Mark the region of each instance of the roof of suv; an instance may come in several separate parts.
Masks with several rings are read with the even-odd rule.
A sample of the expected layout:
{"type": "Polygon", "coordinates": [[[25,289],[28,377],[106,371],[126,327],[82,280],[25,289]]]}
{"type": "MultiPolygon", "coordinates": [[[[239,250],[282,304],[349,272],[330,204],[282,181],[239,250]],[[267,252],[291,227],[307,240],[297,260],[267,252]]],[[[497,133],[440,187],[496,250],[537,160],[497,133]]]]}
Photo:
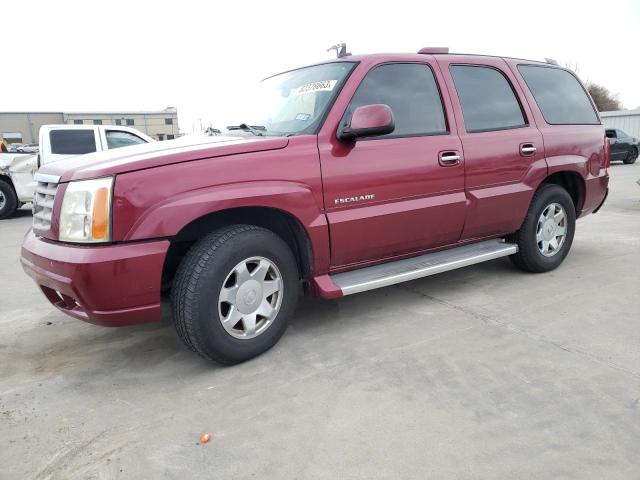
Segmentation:
{"type": "Polygon", "coordinates": [[[543,61],[526,59],[514,57],[510,57],[494,55],[486,55],[462,53],[372,53],[374,54],[351,55],[338,58],[331,61],[356,61],[380,59],[381,60],[406,59],[412,56],[415,60],[419,60],[426,55],[433,55],[439,57],[450,58],[463,57],[492,58],[501,58],[507,60],[525,61],[526,62],[554,66],[558,66],[552,62],[554,61],[543,61]]]}

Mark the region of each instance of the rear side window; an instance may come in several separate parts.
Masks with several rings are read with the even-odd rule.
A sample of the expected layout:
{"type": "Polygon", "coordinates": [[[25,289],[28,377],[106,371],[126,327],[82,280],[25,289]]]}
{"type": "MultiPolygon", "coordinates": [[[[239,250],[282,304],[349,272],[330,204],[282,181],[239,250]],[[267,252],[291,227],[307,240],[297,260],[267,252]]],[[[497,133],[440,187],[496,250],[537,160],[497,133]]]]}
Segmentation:
{"type": "Polygon", "coordinates": [[[112,130],[108,130],[106,133],[106,137],[108,148],[111,149],[134,145],[139,144],[146,143],[144,140],[137,136],[128,132],[112,130]]]}
{"type": "Polygon", "coordinates": [[[472,133],[517,128],[523,127],[527,125],[519,103],[511,86],[504,75],[496,69],[489,67],[470,65],[452,65],[450,69],[461,105],[463,113],[466,131],[472,133]]]}
{"type": "Polygon", "coordinates": [[[524,79],[543,115],[546,122],[550,124],[600,124],[596,113],[584,89],[574,75],[562,69],[531,65],[519,65],[518,70],[524,79]]]}
{"type": "Polygon", "coordinates": [[[351,101],[347,112],[346,119],[357,107],[373,104],[387,104],[393,112],[395,123],[395,130],[391,134],[377,138],[405,136],[431,135],[447,133],[445,118],[439,91],[436,81],[430,67],[424,64],[399,63],[380,65],[369,72],[363,80],[351,101]]]}
{"type": "Polygon", "coordinates": [[[51,149],[51,154],[74,155],[78,155],[95,152],[96,147],[94,131],[90,129],[75,129],[71,130],[53,130],[49,132],[50,137],[51,149]]]}

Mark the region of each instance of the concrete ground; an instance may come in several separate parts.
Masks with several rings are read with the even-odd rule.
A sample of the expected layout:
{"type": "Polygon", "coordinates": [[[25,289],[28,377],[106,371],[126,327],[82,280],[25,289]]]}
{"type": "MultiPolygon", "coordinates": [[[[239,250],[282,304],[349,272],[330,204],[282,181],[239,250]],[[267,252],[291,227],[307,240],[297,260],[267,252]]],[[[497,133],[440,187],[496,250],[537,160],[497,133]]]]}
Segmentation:
{"type": "Polygon", "coordinates": [[[579,221],[572,252],[560,269],[540,276],[519,272],[505,259],[335,301],[303,301],[292,326],[276,347],[258,359],[227,369],[200,359],[180,345],[169,322],[148,326],[111,329],[84,324],[54,310],[19,267],[19,246],[32,218],[27,213],[0,223],[0,264],[3,295],[0,307],[0,479],[174,478],[182,479],[245,478],[309,479],[372,478],[425,479],[636,479],[640,476],[640,194],[640,165],[613,165],[610,198],[600,213],[579,221]],[[202,446],[197,441],[202,432],[212,432],[211,443],[202,446]]]}

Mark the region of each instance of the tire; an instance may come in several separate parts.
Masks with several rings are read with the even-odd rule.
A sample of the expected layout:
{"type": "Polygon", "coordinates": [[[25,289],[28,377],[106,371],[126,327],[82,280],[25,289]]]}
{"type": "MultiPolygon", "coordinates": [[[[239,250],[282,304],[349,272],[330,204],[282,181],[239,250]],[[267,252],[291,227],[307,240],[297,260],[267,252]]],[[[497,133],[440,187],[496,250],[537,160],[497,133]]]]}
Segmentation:
{"type": "Polygon", "coordinates": [[[14,214],[18,207],[18,200],[15,192],[12,186],[7,182],[1,179],[0,180],[0,220],[8,218],[14,214]]]}
{"type": "Polygon", "coordinates": [[[571,247],[575,231],[576,214],[572,199],[565,189],[555,184],[543,184],[534,195],[529,210],[521,227],[510,239],[518,245],[519,251],[510,257],[512,262],[522,270],[535,273],[547,272],[558,267],[566,257],[571,247]],[[555,221],[545,216],[557,212],[553,218],[562,218],[561,209],[564,213],[564,219],[554,226],[555,221]],[[562,229],[564,224],[564,237],[556,236],[562,229]],[[554,240],[558,248],[552,247],[554,240]],[[546,250],[545,254],[540,250],[546,250]],[[543,221],[543,217],[548,219],[543,221]]]}
{"type": "Polygon", "coordinates": [[[638,157],[638,149],[637,147],[633,147],[630,151],[625,159],[623,160],[624,164],[634,164],[638,157]]]}
{"type": "Polygon", "coordinates": [[[290,318],[295,310],[299,293],[299,279],[297,263],[290,249],[283,240],[271,231],[251,225],[233,225],[216,231],[199,240],[184,257],[175,275],[171,295],[173,318],[178,335],[189,348],[203,357],[228,366],[251,359],[271,348],[285,332],[290,318]],[[231,303],[223,300],[230,292],[235,292],[231,303]],[[277,284],[282,289],[266,297],[268,291],[273,290],[277,284]],[[276,313],[269,316],[261,315],[270,308],[276,313]],[[233,323],[237,315],[243,315],[237,324],[233,323]],[[251,315],[255,330],[251,333],[251,315]],[[248,311],[260,304],[253,313],[248,311]]]}

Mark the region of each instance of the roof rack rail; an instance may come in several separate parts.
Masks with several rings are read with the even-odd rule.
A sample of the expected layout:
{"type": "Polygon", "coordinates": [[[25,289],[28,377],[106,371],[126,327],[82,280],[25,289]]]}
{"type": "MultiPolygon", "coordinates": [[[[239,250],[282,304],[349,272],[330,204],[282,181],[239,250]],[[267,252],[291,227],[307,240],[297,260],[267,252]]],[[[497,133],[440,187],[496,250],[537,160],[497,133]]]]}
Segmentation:
{"type": "Polygon", "coordinates": [[[545,62],[549,64],[559,66],[558,60],[557,62],[556,60],[549,58],[544,58],[545,62]]]}
{"type": "Polygon", "coordinates": [[[424,47],[424,48],[419,49],[418,54],[448,54],[449,52],[449,48],[447,47],[424,47]]]}

